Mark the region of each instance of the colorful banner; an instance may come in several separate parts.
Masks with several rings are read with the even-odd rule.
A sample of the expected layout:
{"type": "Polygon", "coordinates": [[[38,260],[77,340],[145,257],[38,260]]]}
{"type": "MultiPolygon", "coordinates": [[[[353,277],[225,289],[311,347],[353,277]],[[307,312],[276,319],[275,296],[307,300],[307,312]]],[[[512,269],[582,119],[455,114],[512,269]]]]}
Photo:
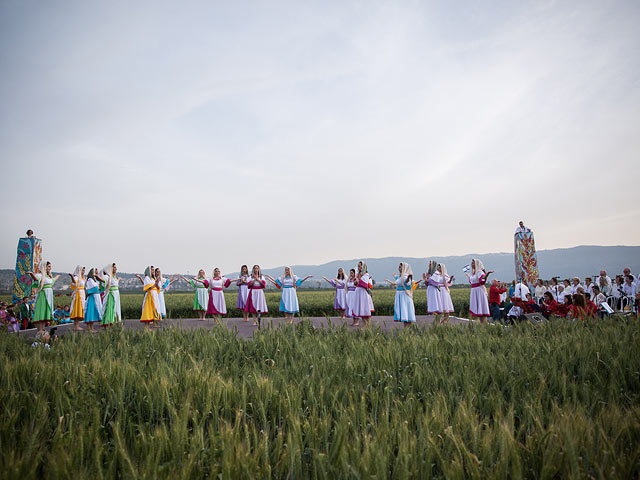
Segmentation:
{"type": "Polygon", "coordinates": [[[41,239],[24,237],[19,239],[17,250],[17,255],[16,266],[12,296],[12,302],[20,301],[25,296],[30,296],[31,294],[33,280],[26,272],[31,271],[35,272],[34,268],[40,263],[42,256],[42,250],[41,239]]]}
{"type": "Polygon", "coordinates": [[[533,231],[517,232],[514,237],[515,263],[515,272],[517,281],[523,280],[527,285],[533,285],[538,279],[539,275],[533,231]]]}

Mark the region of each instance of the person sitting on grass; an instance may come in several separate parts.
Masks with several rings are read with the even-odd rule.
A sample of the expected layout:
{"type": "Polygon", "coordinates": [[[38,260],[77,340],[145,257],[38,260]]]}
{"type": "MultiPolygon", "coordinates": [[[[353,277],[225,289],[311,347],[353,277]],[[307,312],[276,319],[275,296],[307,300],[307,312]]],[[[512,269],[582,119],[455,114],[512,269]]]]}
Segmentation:
{"type": "Polygon", "coordinates": [[[63,310],[64,316],[63,323],[71,323],[72,321],[70,318],[70,307],[69,305],[65,305],[63,310]]]}

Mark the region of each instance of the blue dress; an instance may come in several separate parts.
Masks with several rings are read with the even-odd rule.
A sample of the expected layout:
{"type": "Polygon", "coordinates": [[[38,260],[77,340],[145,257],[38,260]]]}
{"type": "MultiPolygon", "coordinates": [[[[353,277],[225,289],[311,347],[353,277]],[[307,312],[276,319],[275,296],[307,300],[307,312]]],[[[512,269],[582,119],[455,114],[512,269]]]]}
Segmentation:
{"type": "Polygon", "coordinates": [[[86,298],[84,323],[91,323],[100,322],[102,318],[102,303],[100,295],[98,283],[88,278],[85,286],[86,298]]]}
{"type": "Polygon", "coordinates": [[[301,285],[301,281],[296,277],[293,278],[289,277],[284,278],[280,278],[275,281],[282,290],[280,306],[279,311],[287,313],[299,313],[299,306],[296,292],[296,288],[301,285]]]}
{"type": "Polygon", "coordinates": [[[394,321],[401,322],[416,322],[415,312],[415,308],[412,296],[409,295],[406,290],[411,291],[412,286],[411,282],[407,276],[396,277],[396,292],[394,306],[394,321]]]}

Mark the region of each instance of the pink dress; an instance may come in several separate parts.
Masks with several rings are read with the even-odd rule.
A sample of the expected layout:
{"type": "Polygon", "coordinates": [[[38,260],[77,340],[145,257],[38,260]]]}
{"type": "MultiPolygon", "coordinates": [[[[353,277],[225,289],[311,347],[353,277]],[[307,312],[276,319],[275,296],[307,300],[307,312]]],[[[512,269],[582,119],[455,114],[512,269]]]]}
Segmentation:
{"type": "Polygon", "coordinates": [[[354,317],[370,317],[374,309],[371,296],[366,289],[371,286],[371,278],[369,274],[365,273],[356,285],[352,314],[354,317]]]}
{"type": "Polygon", "coordinates": [[[490,315],[489,306],[485,286],[486,280],[486,276],[484,272],[480,272],[479,274],[474,274],[469,277],[471,288],[469,309],[472,317],[489,317],[490,315]]]}
{"type": "Polygon", "coordinates": [[[268,312],[264,291],[266,284],[265,278],[261,276],[259,280],[249,279],[248,287],[249,291],[244,311],[250,313],[264,313],[268,312]]]}
{"type": "Polygon", "coordinates": [[[209,299],[206,313],[212,315],[226,315],[227,313],[226,304],[223,289],[228,287],[231,283],[231,281],[223,277],[218,279],[212,278],[209,281],[209,299]]]}

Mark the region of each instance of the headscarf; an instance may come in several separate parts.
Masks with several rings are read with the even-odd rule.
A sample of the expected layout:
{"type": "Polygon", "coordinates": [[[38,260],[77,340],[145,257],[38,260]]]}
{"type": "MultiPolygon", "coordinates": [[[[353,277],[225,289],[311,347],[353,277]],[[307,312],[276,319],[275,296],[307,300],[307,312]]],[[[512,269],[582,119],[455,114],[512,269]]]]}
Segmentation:
{"type": "Polygon", "coordinates": [[[95,268],[91,268],[87,276],[88,280],[89,278],[95,281],[96,270],[95,268]]]}
{"type": "Polygon", "coordinates": [[[441,263],[439,264],[441,275],[442,273],[443,281],[443,286],[447,289],[445,290],[449,290],[449,288],[447,278],[447,270],[445,265],[441,263]]]}
{"type": "Polygon", "coordinates": [[[437,263],[433,260],[430,260],[428,266],[428,273],[429,275],[433,275],[436,271],[437,267],[437,263]]]}
{"type": "Polygon", "coordinates": [[[480,271],[484,271],[484,266],[481,260],[477,259],[472,259],[473,264],[474,262],[475,267],[475,271],[474,272],[472,268],[472,273],[479,273],[480,271]]]}
{"type": "Polygon", "coordinates": [[[292,268],[289,266],[285,266],[285,268],[283,274],[281,278],[281,281],[284,282],[284,280],[286,277],[286,273],[287,267],[289,270],[289,275],[292,280],[294,280],[294,274],[292,268]]]}
{"type": "Polygon", "coordinates": [[[367,265],[365,261],[361,261],[359,262],[363,264],[362,265],[361,274],[364,275],[366,273],[368,273],[368,269],[367,265]]]}
{"type": "Polygon", "coordinates": [[[261,278],[262,276],[261,270],[260,266],[256,264],[256,265],[253,266],[250,273],[250,277],[253,277],[253,272],[256,266],[258,269],[258,278],[261,278]]]}
{"type": "Polygon", "coordinates": [[[144,275],[145,277],[154,278],[155,276],[154,274],[152,277],[151,266],[148,266],[144,271],[144,275]]]}
{"type": "Polygon", "coordinates": [[[103,267],[102,271],[105,275],[106,273],[107,279],[105,285],[105,291],[108,296],[108,294],[110,289],[112,277],[113,277],[113,263],[111,263],[103,267]]]}
{"type": "Polygon", "coordinates": [[[73,275],[79,279],[80,279],[81,274],[83,267],[84,266],[78,265],[77,265],[74,271],[73,275]]]}
{"type": "Polygon", "coordinates": [[[46,265],[50,262],[46,260],[42,260],[39,264],[38,266],[39,272],[41,276],[40,282],[37,289],[38,293],[43,289],[45,276],[46,276],[46,265]]]}
{"type": "MultiPolygon", "coordinates": [[[[161,287],[162,287],[162,286],[164,282],[163,283],[162,271],[160,271],[160,275],[158,279],[156,279],[160,281],[158,282],[161,287]]],[[[155,274],[155,268],[154,270],[154,276],[155,274]]],[[[156,269],[160,267],[155,267],[156,269]]]]}
{"type": "MultiPolygon", "coordinates": [[[[404,262],[401,262],[401,271],[400,275],[409,277],[408,276],[413,275],[411,267],[408,263],[404,262]]],[[[413,284],[409,285],[409,288],[407,288],[406,284],[403,280],[402,284],[406,294],[410,297],[412,298],[413,296],[413,284]]]]}

